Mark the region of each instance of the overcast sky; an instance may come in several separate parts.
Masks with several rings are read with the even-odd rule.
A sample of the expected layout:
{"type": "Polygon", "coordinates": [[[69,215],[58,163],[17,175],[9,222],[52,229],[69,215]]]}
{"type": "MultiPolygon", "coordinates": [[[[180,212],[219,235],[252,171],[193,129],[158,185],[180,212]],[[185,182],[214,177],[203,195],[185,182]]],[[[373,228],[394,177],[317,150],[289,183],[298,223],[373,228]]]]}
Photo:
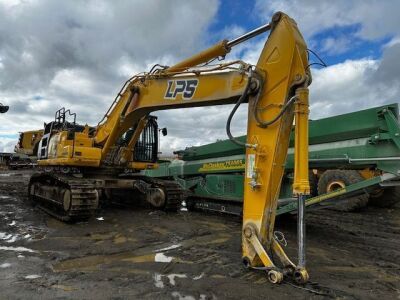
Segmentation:
{"type": "MultiPolygon", "coordinates": [[[[56,1],[51,0],[0,0],[0,102],[10,106],[9,112],[0,116],[0,151],[12,151],[19,131],[42,128],[44,121],[51,121],[57,108],[66,107],[76,112],[78,123],[97,124],[125,80],[136,73],[148,70],[155,63],[171,65],[225,38],[230,39],[267,22],[275,11],[281,10],[295,18],[310,48],[323,58],[329,67],[313,69],[313,82],[310,88],[311,116],[314,119],[400,101],[400,1],[347,0],[325,1],[302,0],[296,1],[266,0],[253,1],[203,0],[121,0],[117,1],[87,0],[56,1]]],[[[161,150],[166,153],[193,145],[198,145],[226,137],[224,127],[231,107],[212,107],[158,112],[160,127],[168,127],[168,136],[162,139],[161,150]]],[[[251,63],[256,62],[266,36],[262,36],[235,50],[227,59],[240,58],[251,63]]],[[[234,120],[233,131],[236,135],[244,134],[246,129],[246,108],[242,107],[234,120]]]]}

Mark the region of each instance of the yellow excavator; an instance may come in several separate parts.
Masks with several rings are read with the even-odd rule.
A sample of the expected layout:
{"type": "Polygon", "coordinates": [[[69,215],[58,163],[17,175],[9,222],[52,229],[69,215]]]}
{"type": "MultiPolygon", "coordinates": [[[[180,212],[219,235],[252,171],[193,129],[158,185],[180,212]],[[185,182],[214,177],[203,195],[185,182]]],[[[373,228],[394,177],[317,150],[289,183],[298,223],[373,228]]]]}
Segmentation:
{"type": "Polygon", "coordinates": [[[43,136],[43,130],[41,129],[39,130],[34,130],[22,132],[20,132],[18,142],[15,146],[14,148],[14,152],[18,154],[26,155],[30,157],[37,157],[37,153],[39,144],[43,136]]]}
{"type": "Polygon", "coordinates": [[[8,168],[11,169],[27,168],[34,167],[36,164],[38,146],[42,138],[43,134],[43,129],[39,130],[34,130],[22,132],[19,133],[19,138],[17,143],[14,148],[14,153],[11,157],[8,163],[8,168]]]}
{"type": "MultiPolygon", "coordinates": [[[[149,71],[134,76],[126,82],[99,124],[94,127],[76,125],[76,115],[63,108],[56,113],[54,122],[46,124],[38,150],[38,164],[42,169],[31,177],[28,189],[29,197],[45,211],[63,221],[77,220],[89,217],[98,209],[100,198],[111,198],[123,191],[133,202],[143,198],[155,207],[168,210],[175,210],[181,205],[182,191],[175,182],[160,180],[143,176],[140,170],[157,167],[158,130],[156,117],[149,115],[154,111],[170,109],[235,104],[226,124],[227,135],[235,143],[241,143],[231,135],[230,125],[235,112],[242,103],[248,103],[247,142],[242,145],[246,150],[246,168],[243,216],[242,245],[243,262],[247,267],[267,271],[269,282],[280,283],[286,275],[292,275],[297,282],[305,283],[309,278],[305,267],[305,250],[304,199],[309,193],[308,170],[308,89],[311,79],[306,44],[294,20],[285,14],[278,11],[269,23],[230,41],[225,40],[173,66],[156,65],[149,71]],[[298,197],[298,264],[291,261],[275,237],[274,227],[278,196],[288,148],[290,131],[295,123],[295,175],[293,191],[298,197]],[[214,60],[223,58],[235,46],[266,31],[270,32],[256,66],[238,60],[231,62],[212,64],[214,60]]],[[[197,123],[193,120],[194,129],[197,123]]]]}

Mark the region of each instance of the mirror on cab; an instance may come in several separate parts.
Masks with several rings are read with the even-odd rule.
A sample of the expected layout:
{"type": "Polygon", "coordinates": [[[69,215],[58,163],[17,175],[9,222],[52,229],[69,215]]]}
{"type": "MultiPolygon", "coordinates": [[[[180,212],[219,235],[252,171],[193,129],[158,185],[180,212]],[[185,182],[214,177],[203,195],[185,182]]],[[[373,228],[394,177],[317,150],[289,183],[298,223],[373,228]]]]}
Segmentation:
{"type": "Polygon", "coordinates": [[[163,136],[166,136],[168,133],[167,128],[165,127],[161,129],[161,132],[163,136]]]}

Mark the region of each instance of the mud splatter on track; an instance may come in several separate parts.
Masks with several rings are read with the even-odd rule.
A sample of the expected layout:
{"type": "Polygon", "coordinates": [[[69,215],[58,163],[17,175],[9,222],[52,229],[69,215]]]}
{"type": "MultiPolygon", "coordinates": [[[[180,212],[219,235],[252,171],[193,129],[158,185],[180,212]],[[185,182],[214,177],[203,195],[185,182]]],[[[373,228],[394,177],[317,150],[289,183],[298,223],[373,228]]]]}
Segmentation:
{"type": "MultiPolygon", "coordinates": [[[[29,176],[29,171],[19,172],[1,172],[0,181],[0,267],[0,283],[1,299],[53,299],[57,298],[116,299],[276,299],[311,298],[316,299],[329,297],[347,299],[395,299],[400,297],[400,208],[390,209],[369,208],[361,213],[340,213],[327,210],[309,213],[307,217],[307,260],[312,283],[304,290],[287,283],[276,286],[269,284],[264,273],[246,270],[241,266],[240,243],[241,224],[239,219],[226,216],[187,212],[167,214],[143,209],[129,209],[111,208],[99,212],[98,216],[87,222],[70,225],[59,222],[26,203],[26,187],[29,176]]],[[[287,252],[294,258],[296,251],[296,220],[294,216],[286,216],[278,220],[277,229],[282,231],[288,241],[287,252]]]]}

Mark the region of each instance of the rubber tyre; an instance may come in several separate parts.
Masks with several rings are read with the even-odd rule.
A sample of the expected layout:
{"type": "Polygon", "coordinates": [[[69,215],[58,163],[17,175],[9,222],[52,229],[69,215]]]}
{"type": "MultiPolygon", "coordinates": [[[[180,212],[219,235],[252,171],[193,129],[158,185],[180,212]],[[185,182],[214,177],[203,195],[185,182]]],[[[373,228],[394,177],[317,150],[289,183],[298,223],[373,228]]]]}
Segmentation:
{"type": "MultiPolygon", "coordinates": [[[[329,185],[334,182],[342,182],[346,186],[365,180],[357,171],[353,170],[328,170],[323,173],[318,182],[318,194],[321,195],[327,193],[329,185]]],[[[361,209],[367,206],[369,199],[369,195],[365,194],[355,196],[339,202],[335,204],[335,199],[332,200],[332,204],[330,208],[335,210],[347,212],[356,211],[361,209]]]]}
{"type": "Polygon", "coordinates": [[[309,177],[310,191],[310,196],[313,197],[318,195],[318,178],[310,169],[309,173],[309,177]]]}
{"type": "Polygon", "coordinates": [[[370,197],[369,202],[370,205],[372,206],[385,208],[389,208],[400,202],[400,186],[395,186],[397,187],[388,187],[382,190],[382,193],[377,197],[370,197]]]}

